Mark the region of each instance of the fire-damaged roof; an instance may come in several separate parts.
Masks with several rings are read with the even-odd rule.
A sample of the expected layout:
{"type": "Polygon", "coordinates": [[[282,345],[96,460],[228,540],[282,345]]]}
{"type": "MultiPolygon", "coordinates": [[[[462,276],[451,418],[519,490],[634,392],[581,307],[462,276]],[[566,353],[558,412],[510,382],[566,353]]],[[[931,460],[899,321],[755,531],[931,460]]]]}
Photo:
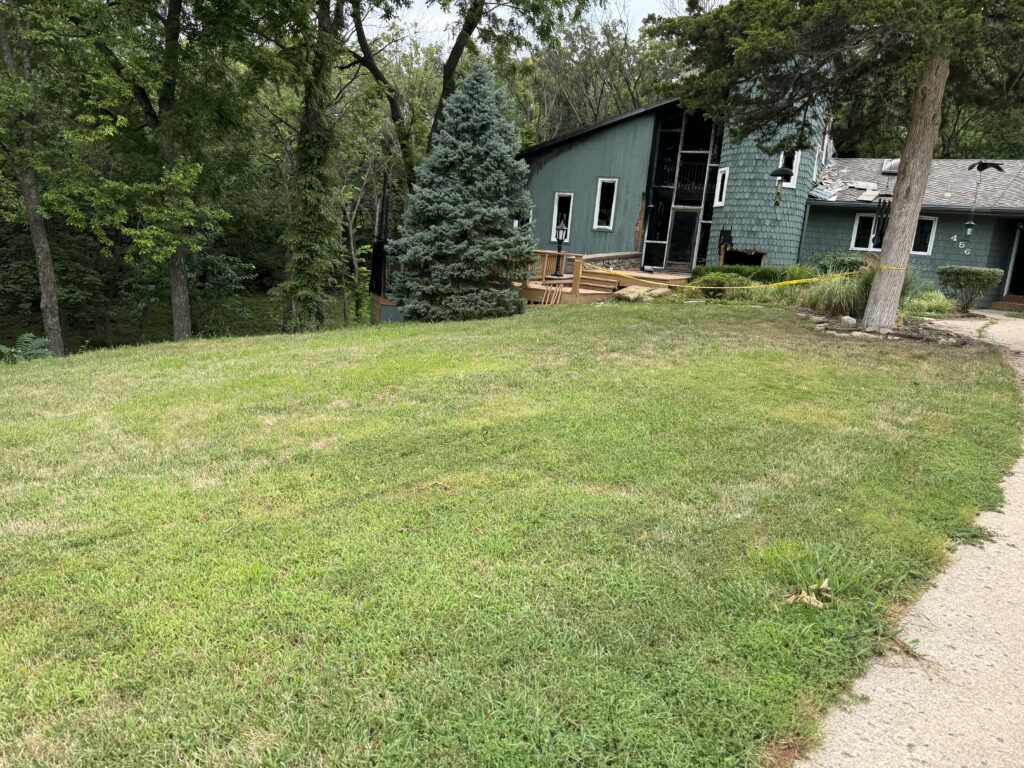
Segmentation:
{"type": "MultiPolygon", "coordinates": [[[[933,161],[926,189],[923,209],[935,209],[976,210],[980,213],[1024,214],[1024,160],[1002,160],[986,161],[1002,166],[1003,172],[992,167],[982,172],[970,168],[977,160],[962,159],[955,160],[942,159],[933,161]]],[[[892,193],[898,174],[898,163],[880,158],[836,158],[825,169],[818,184],[811,193],[811,201],[816,204],[855,205],[874,206],[879,194],[892,193]]]]}

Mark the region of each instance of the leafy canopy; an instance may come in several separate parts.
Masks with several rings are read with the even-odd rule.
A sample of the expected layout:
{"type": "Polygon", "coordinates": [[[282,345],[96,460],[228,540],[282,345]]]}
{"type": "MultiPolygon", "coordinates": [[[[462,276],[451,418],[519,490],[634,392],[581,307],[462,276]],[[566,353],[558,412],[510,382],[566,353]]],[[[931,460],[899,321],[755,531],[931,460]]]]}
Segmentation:
{"type": "Polygon", "coordinates": [[[652,26],[659,36],[674,41],[683,53],[688,75],[680,81],[681,98],[689,107],[703,109],[743,137],[752,136],[768,151],[812,146],[816,118],[825,113],[840,114],[865,125],[896,112],[904,118],[908,96],[923,64],[937,55],[951,58],[950,90],[969,95],[974,102],[1020,101],[1024,95],[1021,63],[1013,48],[1024,30],[1024,0],[783,0],[735,0],[708,13],[656,20],[652,26]]]}

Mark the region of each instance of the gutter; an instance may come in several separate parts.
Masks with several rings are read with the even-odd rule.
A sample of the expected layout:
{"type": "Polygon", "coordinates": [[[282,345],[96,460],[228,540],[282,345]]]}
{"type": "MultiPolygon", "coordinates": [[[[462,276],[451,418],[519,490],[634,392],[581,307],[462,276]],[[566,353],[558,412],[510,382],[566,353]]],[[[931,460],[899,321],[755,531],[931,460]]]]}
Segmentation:
{"type": "MultiPolygon", "coordinates": [[[[938,213],[961,213],[991,216],[1008,217],[1019,217],[1024,216],[1024,208],[1001,208],[961,206],[948,206],[930,205],[924,204],[921,212],[938,213]]],[[[855,209],[866,211],[873,211],[877,209],[877,201],[871,203],[854,201],[833,201],[809,199],[807,204],[811,207],[855,209]]]]}

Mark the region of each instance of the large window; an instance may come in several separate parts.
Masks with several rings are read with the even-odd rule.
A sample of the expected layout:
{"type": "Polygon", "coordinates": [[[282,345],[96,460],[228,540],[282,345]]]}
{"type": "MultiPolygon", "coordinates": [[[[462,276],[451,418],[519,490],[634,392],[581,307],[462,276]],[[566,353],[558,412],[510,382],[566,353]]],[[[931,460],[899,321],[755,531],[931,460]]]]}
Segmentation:
{"type": "Polygon", "coordinates": [[[597,230],[612,231],[614,226],[614,218],[618,179],[606,178],[599,178],[598,182],[594,216],[593,229],[597,230]]]}
{"type": "MultiPolygon", "coordinates": [[[[851,243],[851,249],[861,251],[878,251],[881,249],[875,246],[874,239],[876,232],[876,216],[872,214],[861,213],[856,215],[851,243]]],[[[937,219],[933,217],[921,217],[918,221],[911,253],[917,255],[929,255],[932,251],[937,225],[937,219]]]]}
{"type": "Polygon", "coordinates": [[[799,176],[799,172],[802,152],[798,151],[793,152],[783,152],[780,156],[779,161],[779,165],[792,171],[793,175],[789,181],[782,183],[785,188],[796,188],[799,176]]]}
{"type": "Polygon", "coordinates": [[[725,167],[718,170],[714,199],[714,207],[722,207],[725,205],[729,176],[729,168],[725,167]]]}
{"type": "Polygon", "coordinates": [[[551,231],[551,242],[557,242],[556,229],[559,223],[563,223],[567,230],[565,242],[569,241],[571,233],[571,222],[573,198],[573,193],[555,192],[554,203],[551,231]]]}

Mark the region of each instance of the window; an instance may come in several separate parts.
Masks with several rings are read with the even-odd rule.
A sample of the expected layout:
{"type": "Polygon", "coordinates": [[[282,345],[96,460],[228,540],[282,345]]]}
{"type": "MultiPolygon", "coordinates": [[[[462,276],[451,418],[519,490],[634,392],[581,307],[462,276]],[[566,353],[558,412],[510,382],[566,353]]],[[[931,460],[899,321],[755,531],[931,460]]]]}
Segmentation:
{"type": "Polygon", "coordinates": [[[729,175],[729,168],[725,167],[718,170],[714,201],[714,207],[723,207],[725,203],[727,191],[729,175]]]}
{"type": "Polygon", "coordinates": [[[614,225],[614,218],[618,179],[599,178],[598,182],[594,216],[593,229],[611,231],[614,225]]]}
{"type": "MultiPolygon", "coordinates": [[[[870,251],[880,251],[874,244],[876,216],[872,214],[861,213],[856,215],[851,245],[851,250],[870,251]]],[[[931,255],[937,224],[937,219],[933,217],[921,217],[918,221],[915,237],[911,252],[916,255],[931,255]]]]}
{"type": "Polygon", "coordinates": [[[553,215],[551,229],[551,242],[557,242],[556,231],[557,225],[561,222],[565,224],[567,231],[565,242],[568,242],[571,234],[571,219],[572,213],[573,193],[555,192],[553,215]]]}
{"type": "Polygon", "coordinates": [[[790,188],[796,188],[799,175],[799,171],[802,151],[797,151],[793,152],[783,152],[779,158],[779,165],[789,169],[794,173],[789,181],[783,183],[783,187],[790,188]]]}

